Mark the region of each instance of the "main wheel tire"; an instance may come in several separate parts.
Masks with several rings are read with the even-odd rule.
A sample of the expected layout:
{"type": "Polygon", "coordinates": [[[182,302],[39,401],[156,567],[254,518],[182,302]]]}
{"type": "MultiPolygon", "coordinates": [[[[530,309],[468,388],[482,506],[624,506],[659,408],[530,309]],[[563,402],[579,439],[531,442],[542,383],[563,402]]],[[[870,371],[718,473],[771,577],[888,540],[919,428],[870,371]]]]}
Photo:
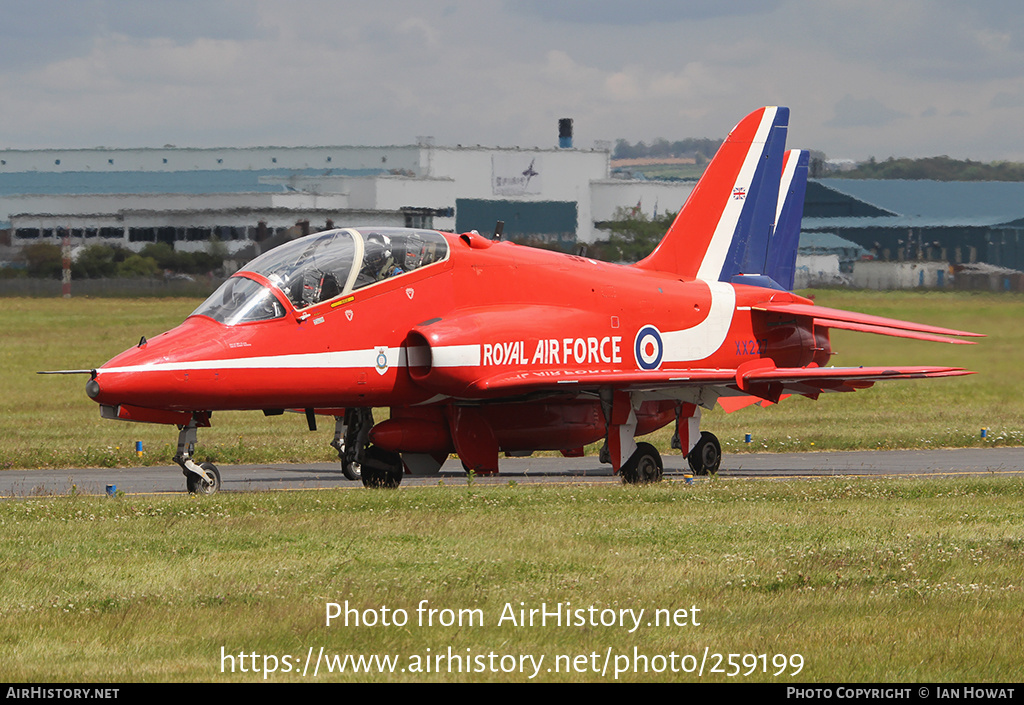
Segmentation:
{"type": "Polygon", "coordinates": [[[700,438],[695,446],[687,456],[688,463],[695,475],[706,475],[710,473],[717,473],[720,467],[722,456],[720,443],[714,434],[707,432],[702,432],[700,438]]]}
{"type": "Polygon", "coordinates": [[[366,450],[361,468],[361,479],[365,487],[376,488],[396,488],[400,485],[404,472],[404,467],[399,454],[371,445],[366,450]]]}
{"type": "Polygon", "coordinates": [[[661,482],[663,474],[663,463],[659,452],[650,443],[640,443],[629,459],[620,469],[620,475],[624,484],[647,484],[661,482]]]}
{"type": "Polygon", "coordinates": [[[213,482],[208,482],[199,476],[189,472],[186,476],[186,483],[189,494],[208,495],[216,494],[220,490],[221,484],[221,477],[218,469],[213,463],[205,462],[200,465],[205,471],[213,477],[213,482]]]}
{"type": "Polygon", "coordinates": [[[357,462],[348,462],[342,461],[341,463],[343,475],[349,480],[358,481],[361,479],[361,464],[357,462]]]}
{"type": "Polygon", "coordinates": [[[475,477],[487,477],[496,476],[500,473],[498,469],[472,469],[465,461],[461,461],[462,466],[467,476],[471,474],[475,477]]]}

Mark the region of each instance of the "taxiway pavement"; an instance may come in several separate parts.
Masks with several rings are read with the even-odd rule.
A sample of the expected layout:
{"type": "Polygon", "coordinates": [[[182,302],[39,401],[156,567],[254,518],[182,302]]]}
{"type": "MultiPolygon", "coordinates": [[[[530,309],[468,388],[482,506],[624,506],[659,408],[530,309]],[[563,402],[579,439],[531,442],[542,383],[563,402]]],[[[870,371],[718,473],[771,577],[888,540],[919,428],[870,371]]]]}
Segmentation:
{"type": "MultiPolygon", "coordinates": [[[[720,478],[781,478],[872,475],[881,476],[937,476],[961,474],[1024,474],[1024,448],[971,448],[973,449],[732,454],[724,456],[720,478]]],[[[14,470],[0,472],[0,497],[59,495],[75,492],[102,496],[110,485],[127,494],[180,493],[185,489],[184,477],[177,466],[112,469],[105,468],[14,470]]],[[[221,465],[222,491],[257,491],[337,488],[361,488],[361,483],[344,479],[338,462],[329,463],[221,465]]],[[[592,482],[619,483],[609,467],[593,456],[581,458],[540,457],[532,458],[502,458],[500,476],[473,478],[478,484],[531,483],[571,483],[592,482]]],[[[402,487],[444,484],[465,484],[468,480],[456,461],[449,461],[438,475],[419,477],[405,476],[402,487]]],[[[685,459],[678,455],[665,455],[665,479],[683,480],[688,471],[685,459]]]]}

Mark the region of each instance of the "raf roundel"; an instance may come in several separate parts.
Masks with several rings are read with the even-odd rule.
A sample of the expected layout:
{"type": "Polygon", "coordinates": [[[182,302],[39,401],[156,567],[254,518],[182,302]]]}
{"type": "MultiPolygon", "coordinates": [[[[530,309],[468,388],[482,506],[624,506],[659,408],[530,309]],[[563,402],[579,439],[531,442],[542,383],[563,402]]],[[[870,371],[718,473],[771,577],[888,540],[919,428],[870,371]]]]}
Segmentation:
{"type": "Polygon", "coordinates": [[[644,370],[654,370],[660,367],[663,355],[663,345],[660,331],[652,325],[645,325],[639,331],[635,339],[634,348],[635,358],[638,366],[644,370]]]}

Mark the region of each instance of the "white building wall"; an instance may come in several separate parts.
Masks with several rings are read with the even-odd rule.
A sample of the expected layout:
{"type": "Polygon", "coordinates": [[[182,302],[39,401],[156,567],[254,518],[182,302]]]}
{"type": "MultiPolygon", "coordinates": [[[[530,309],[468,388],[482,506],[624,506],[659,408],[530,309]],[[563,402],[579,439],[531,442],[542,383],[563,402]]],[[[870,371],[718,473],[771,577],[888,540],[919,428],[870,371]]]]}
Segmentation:
{"type": "Polygon", "coordinates": [[[945,262],[934,262],[930,261],[912,262],[859,261],[854,264],[853,277],[853,285],[858,288],[881,289],[939,288],[950,285],[949,264],[945,262]]]}
{"type": "Polygon", "coordinates": [[[33,213],[55,215],[78,216],[97,213],[115,213],[129,207],[135,209],[186,210],[250,207],[268,207],[272,194],[250,193],[246,194],[73,194],[16,196],[9,199],[13,214],[33,213]]]}
{"type": "MultiPolygon", "coordinates": [[[[655,202],[660,213],[681,208],[694,185],[687,183],[624,181],[609,179],[610,152],[594,150],[457,148],[415,145],[383,147],[281,147],[189,149],[0,150],[0,173],[41,172],[99,172],[223,170],[323,169],[325,176],[271,175],[260,177],[260,186],[273,185],[281,189],[274,193],[173,194],[17,195],[0,198],[5,213],[62,216],[81,222],[67,223],[67,227],[105,227],[126,211],[190,211],[208,219],[207,225],[230,225],[221,214],[237,209],[275,212],[274,218],[288,218],[287,211],[316,211],[318,219],[327,211],[395,212],[394,220],[401,222],[400,208],[455,209],[458,199],[571,202],[577,204],[577,239],[589,243],[601,235],[593,229],[593,222],[611,220],[618,206],[633,207],[640,200],[644,213],[652,216],[655,202]],[[521,193],[502,188],[495,178],[532,164],[537,175],[521,193]],[[338,171],[392,171],[388,174],[344,175],[338,171]]],[[[454,229],[455,219],[435,215],[435,228],[454,229]]],[[[253,219],[251,211],[237,217],[253,219]]],[[[25,227],[31,227],[24,218],[17,219],[25,227]]]]}
{"type": "Polygon", "coordinates": [[[449,207],[454,203],[456,195],[456,185],[453,179],[402,179],[391,177],[380,177],[375,180],[377,185],[377,200],[376,207],[380,209],[399,209],[404,207],[427,208],[440,208],[449,207]]]}
{"type": "Polygon", "coordinates": [[[592,213],[594,222],[610,221],[614,218],[616,209],[620,207],[631,208],[640,203],[642,212],[649,217],[653,217],[657,205],[657,215],[662,215],[668,211],[679,212],[695,186],[695,182],[675,182],[620,180],[612,179],[593,183],[591,187],[594,206],[592,213]]]}
{"type": "MultiPolygon", "coordinates": [[[[449,176],[456,184],[457,198],[485,200],[546,201],[576,202],[577,206],[577,239],[586,242],[594,240],[591,182],[609,178],[610,153],[606,151],[489,149],[481,148],[432,148],[428,161],[433,176],[449,176]],[[536,171],[535,182],[522,193],[510,193],[495,182],[495,177],[502,175],[502,165],[520,163],[536,171]]],[[[514,170],[505,168],[511,174],[514,170]]]]}
{"type": "Polygon", "coordinates": [[[0,150],[0,173],[37,172],[91,172],[155,171],[164,172],[214,170],[328,169],[349,170],[396,170],[419,173],[420,148],[416,146],[366,147],[341,146],[317,147],[198,148],[84,149],[0,150]]]}

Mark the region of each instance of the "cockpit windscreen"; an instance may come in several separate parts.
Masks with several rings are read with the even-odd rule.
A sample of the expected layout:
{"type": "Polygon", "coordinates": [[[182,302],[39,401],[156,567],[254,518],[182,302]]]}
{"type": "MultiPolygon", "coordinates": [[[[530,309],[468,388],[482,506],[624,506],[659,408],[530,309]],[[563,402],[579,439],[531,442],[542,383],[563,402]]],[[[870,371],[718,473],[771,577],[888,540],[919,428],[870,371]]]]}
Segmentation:
{"type": "MultiPolygon", "coordinates": [[[[438,232],[389,228],[357,228],[325,231],[286,243],[259,256],[242,269],[241,274],[247,271],[260,274],[276,286],[298,310],[447,259],[449,246],[438,232]]],[[[192,315],[206,315],[227,325],[282,316],[284,312],[276,310],[267,298],[269,291],[254,281],[236,276],[226,282],[192,315]],[[259,297],[263,304],[252,304],[245,314],[236,313],[248,299],[259,297]]]]}

